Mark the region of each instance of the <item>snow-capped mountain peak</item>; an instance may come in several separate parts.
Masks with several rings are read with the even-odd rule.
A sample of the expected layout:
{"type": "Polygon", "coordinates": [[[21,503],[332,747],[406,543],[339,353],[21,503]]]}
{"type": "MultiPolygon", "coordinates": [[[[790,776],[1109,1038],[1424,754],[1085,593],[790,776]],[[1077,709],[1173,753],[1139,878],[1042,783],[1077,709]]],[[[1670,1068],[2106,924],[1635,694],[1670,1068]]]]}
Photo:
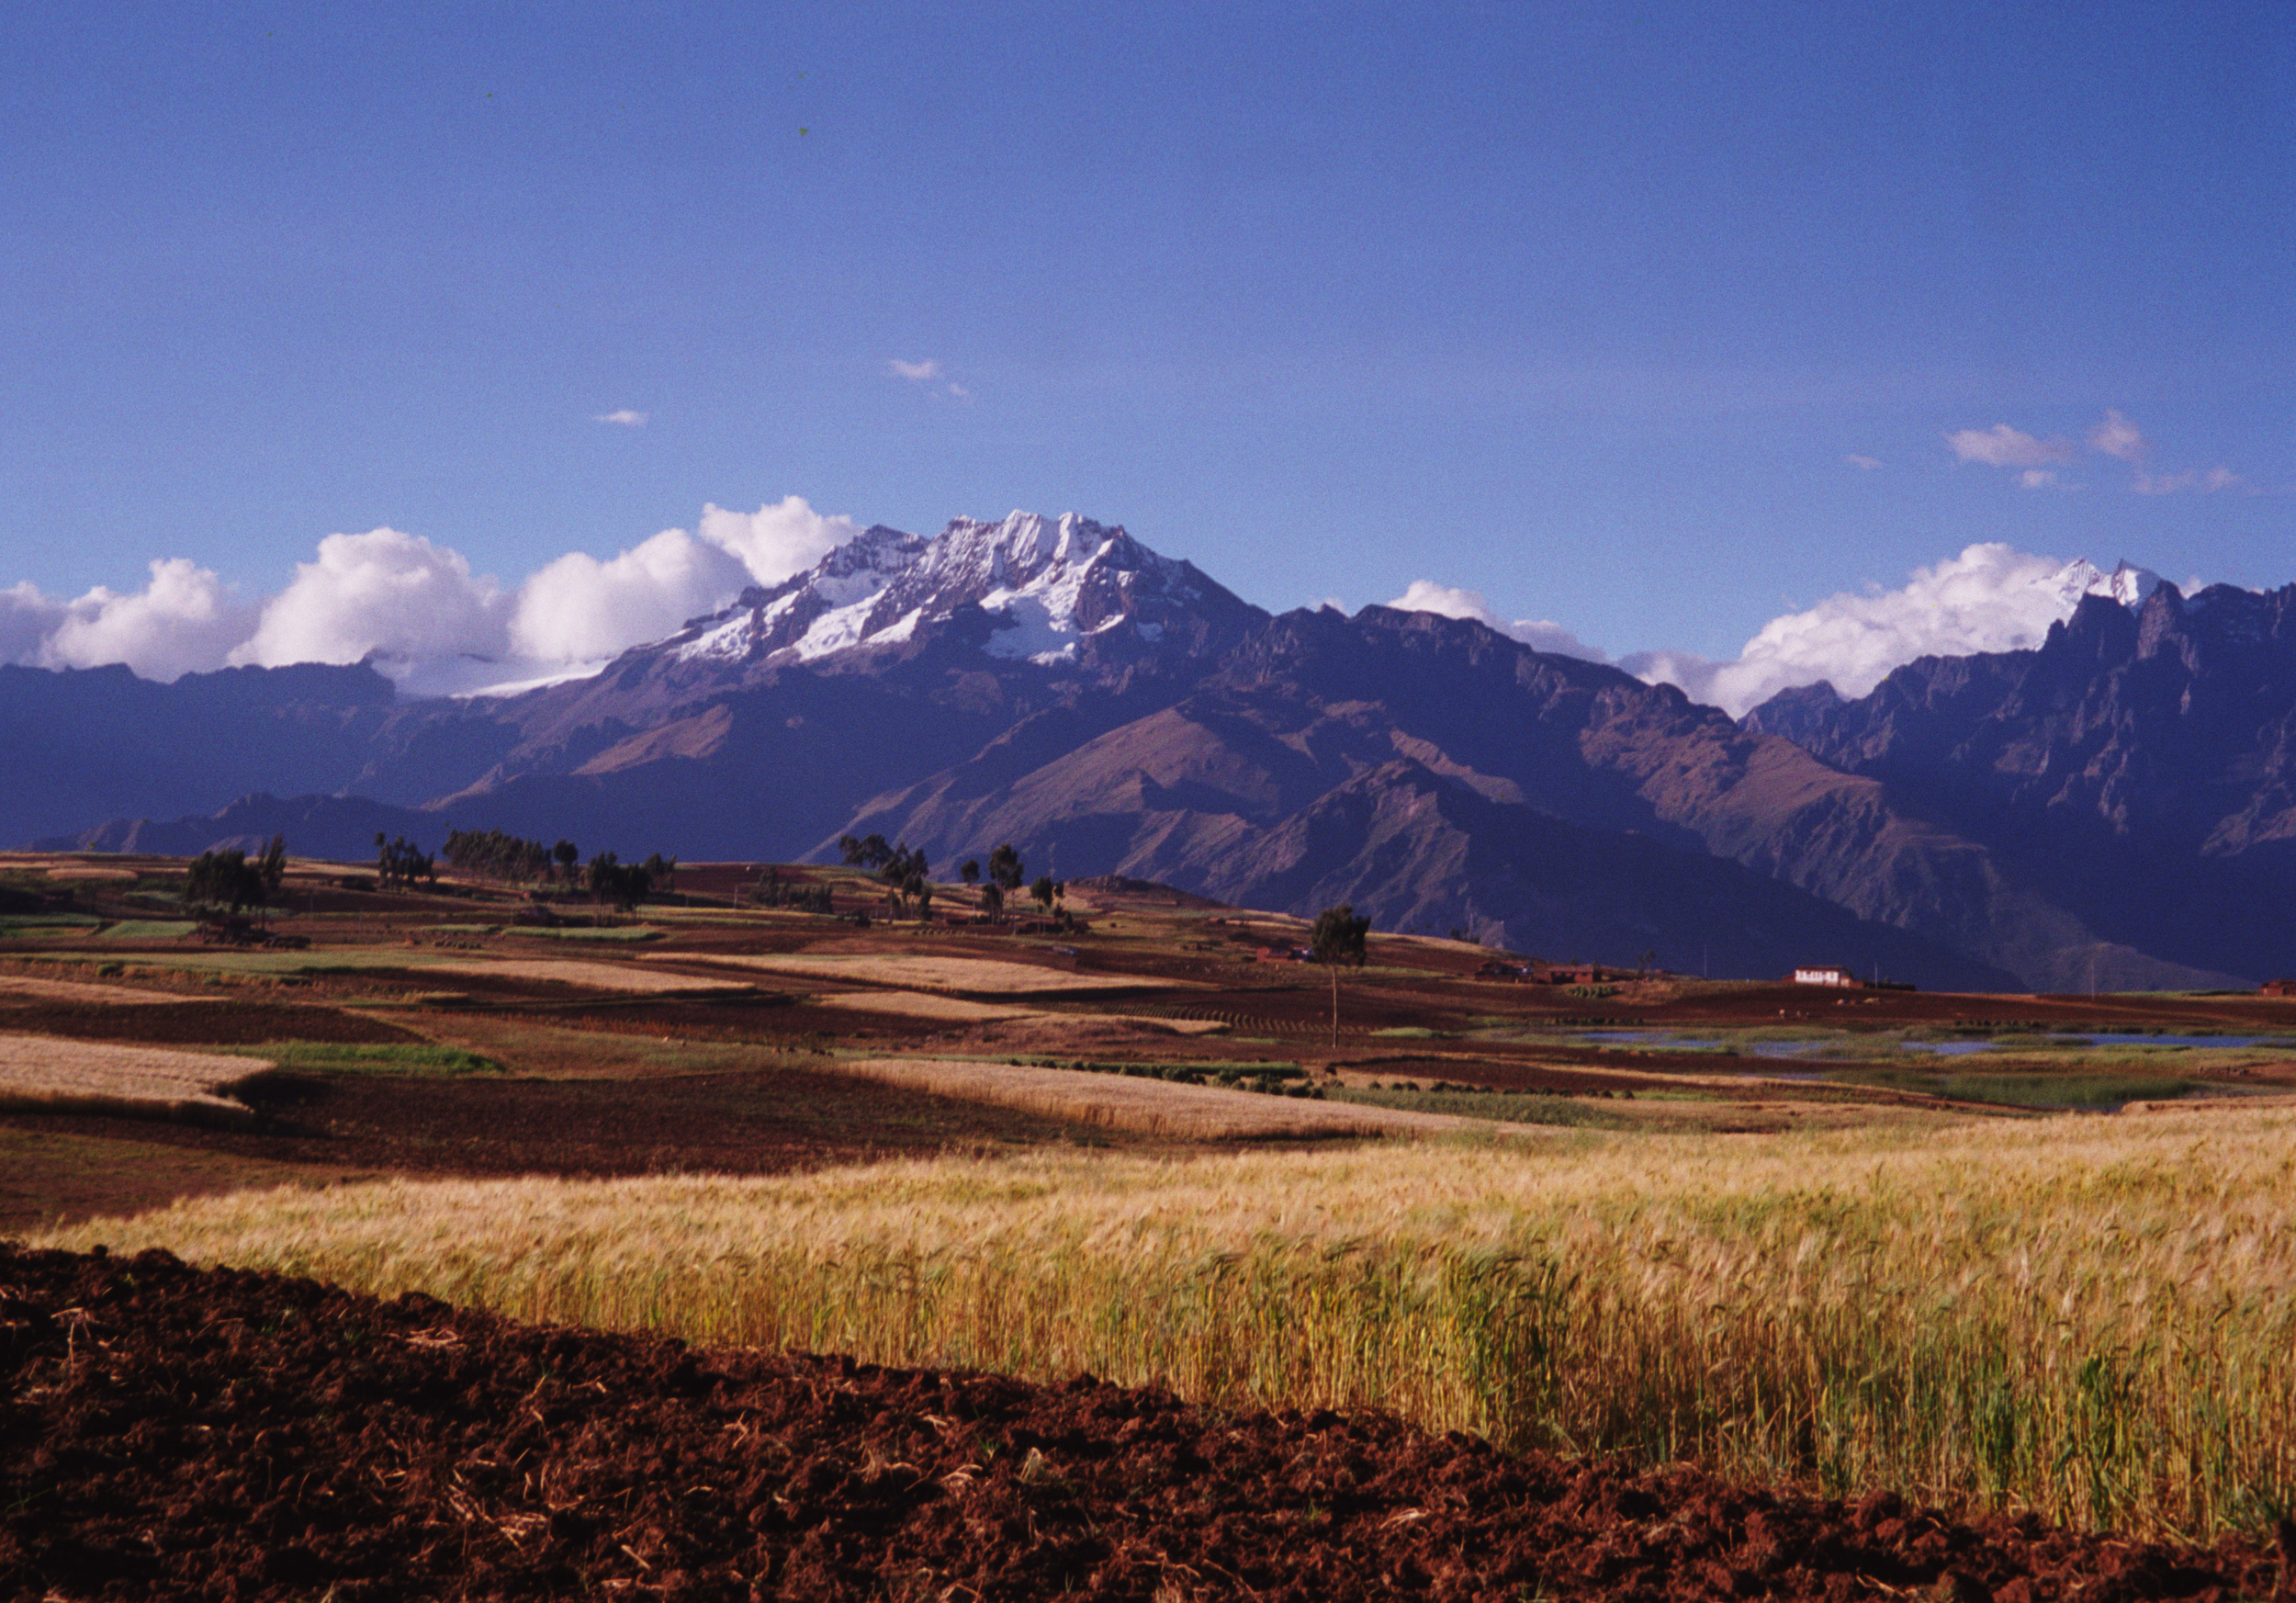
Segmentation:
{"type": "Polygon", "coordinates": [[[2162,582],[2159,575],[2122,559],[2110,573],[2104,572],[2086,558],[2077,558],[2047,581],[2060,600],[2063,613],[2068,617],[2085,595],[2104,595],[2133,610],[2138,609],[2162,582]]]}
{"type": "Polygon", "coordinates": [[[664,645],[677,660],[777,663],[813,660],[858,647],[898,644],[972,604],[988,615],[991,629],[984,648],[991,656],[1048,663],[1076,660],[1086,640],[1117,632],[1152,647],[1176,621],[1195,620],[1208,608],[1226,621],[1253,610],[1185,563],[1158,556],[1125,533],[1070,512],[1056,519],[1018,510],[996,523],[959,517],[930,541],[879,525],[830,552],[807,571],[772,587],[749,589],[726,611],[693,621],[664,645]]]}

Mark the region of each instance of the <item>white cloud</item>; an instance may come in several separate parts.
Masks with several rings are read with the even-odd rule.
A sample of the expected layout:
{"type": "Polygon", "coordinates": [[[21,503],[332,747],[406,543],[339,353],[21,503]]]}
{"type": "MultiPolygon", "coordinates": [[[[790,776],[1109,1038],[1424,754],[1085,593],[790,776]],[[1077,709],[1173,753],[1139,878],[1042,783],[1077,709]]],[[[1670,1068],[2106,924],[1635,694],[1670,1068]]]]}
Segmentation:
{"type": "Polygon", "coordinates": [[[2135,493],[2145,495],[2167,495],[2193,488],[2211,493],[2244,486],[2246,482],[2242,476],[2220,465],[2205,473],[2191,469],[2171,474],[2154,474],[2141,469],[2133,476],[2131,487],[2135,493]]]}
{"type": "Polygon", "coordinates": [[[2038,468],[2028,468],[2020,473],[2020,486],[2028,489],[2041,489],[2057,487],[2071,488],[2060,485],[2059,476],[2054,469],[2038,468]]]}
{"type": "Polygon", "coordinates": [[[648,422],[649,412],[629,409],[622,409],[594,417],[596,422],[635,428],[644,426],[648,422]]]}
{"type": "Polygon", "coordinates": [[[738,558],[757,582],[775,584],[816,561],[832,548],[859,536],[863,530],[849,517],[816,514],[804,498],[791,494],[779,503],[767,503],[751,514],[706,504],[698,526],[700,537],[738,558]]]}
{"type": "Polygon", "coordinates": [[[2117,409],[2108,409],[2104,420],[2089,431],[2087,441],[2093,450],[2125,461],[2135,462],[2144,459],[2150,449],[2137,427],[2117,409]]]}
{"type": "Polygon", "coordinates": [[[241,604],[213,572],[185,559],[162,559],[150,563],[151,579],[142,591],[121,594],[100,585],[72,600],[45,595],[28,581],[0,593],[0,661],[57,669],[124,663],[141,677],[170,682],[187,672],[217,669],[253,626],[254,609],[241,604]]]}
{"type": "Polygon", "coordinates": [[[373,653],[414,660],[464,655],[499,659],[507,648],[509,601],[490,577],[475,577],[462,554],[385,526],[362,534],[333,534],[321,540],[315,561],[299,564],[291,584],[266,604],[253,636],[231,653],[230,661],[269,666],[307,661],[354,663],[373,653]]]}
{"type": "Polygon", "coordinates": [[[951,382],[946,386],[946,392],[952,397],[962,400],[971,400],[971,392],[962,385],[951,382]]]}
{"type": "Polygon", "coordinates": [[[519,590],[510,625],[510,641],[517,657],[539,662],[571,662],[612,658],[632,646],[670,635],[689,618],[715,609],[737,594],[750,576],[739,559],[725,549],[673,527],[604,562],[579,551],[564,555],[530,576],[519,590]]]}
{"type": "Polygon", "coordinates": [[[254,615],[231,597],[214,572],[181,558],[156,559],[150,564],[151,581],[142,592],[119,595],[99,585],[71,603],[40,647],[38,661],[48,667],[86,667],[123,661],[141,677],[171,681],[186,672],[220,667],[235,644],[243,639],[254,615]]]}
{"type": "Polygon", "coordinates": [[[65,603],[45,595],[33,583],[25,580],[0,593],[0,661],[12,665],[36,665],[41,647],[64,615],[65,603]]]}
{"type": "Polygon", "coordinates": [[[1885,465],[1879,459],[1870,456],[1857,453],[1851,453],[1844,456],[1842,459],[1847,464],[1857,468],[1863,471],[1873,471],[1882,468],[1885,465]]]}
{"type": "Polygon", "coordinates": [[[1749,641],[1735,660],[1716,661],[1687,653],[1647,652],[1622,659],[1619,665],[1649,682],[1673,683],[1695,698],[1739,715],[1784,688],[1828,680],[1845,696],[1862,696],[1895,668],[1923,656],[1998,651],[2037,647],[2052,624],[2070,615],[2087,588],[2109,581],[2087,565],[2024,552],[2001,544],[1976,544],[1948,560],[1914,571],[1903,588],[1863,595],[1838,593],[1806,609],[1774,618],[1749,641]]]}
{"type": "Polygon", "coordinates": [[[1987,430],[1966,429],[1947,434],[1946,438],[1957,459],[2002,468],[2032,468],[2070,462],[2076,455],[2071,442],[2061,439],[2043,440],[2001,423],[1987,430]]]}
{"type": "Polygon", "coordinates": [[[915,363],[894,358],[889,364],[890,369],[896,376],[917,382],[929,382],[941,377],[944,368],[939,359],[929,359],[915,363]]]}
{"type": "Polygon", "coordinates": [[[1395,610],[1432,613],[1449,617],[1474,619],[1537,650],[1605,663],[1609,657],[1599,649],[1588,646],[1560,626],[1548,620],[1504,620],[1493,612],[1482,593],[1438,584],[1423,579],[1412,581],[1403,595],[1385,604],[1395,610]]]}

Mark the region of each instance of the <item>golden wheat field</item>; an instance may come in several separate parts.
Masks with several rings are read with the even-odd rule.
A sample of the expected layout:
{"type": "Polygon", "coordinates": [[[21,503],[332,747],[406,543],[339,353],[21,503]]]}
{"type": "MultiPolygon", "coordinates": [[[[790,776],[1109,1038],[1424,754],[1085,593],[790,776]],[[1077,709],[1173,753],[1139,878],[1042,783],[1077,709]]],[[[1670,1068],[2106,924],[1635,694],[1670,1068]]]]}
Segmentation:
{"type": "Polygon", "coordinates": [[[900,1163],[778,1179],[414,1183],[241,1193],[53,1233],[55,1246],[166,1247],[188,1258],[315,1274],[387,1294],[411,1288],[544,1320],[668,1330],[704,1343],[785,1346],[1056,1377],[1085,1370],[1225,1405],[1371,1405],[1515,1444],[1707,1460],[1732,1473],[1846,1489],[1885,1484],[1951,1500],[2034,1508],[2077,1524],[2194,1534],[2268,1518],[2296,1487],[2296,1112],[2221,1110],[1693,1140],[1579,1133],[1530,1144],[1453,1141],[1165,1161],[1082,1154],[900,1163]]]}
{"type": "Polygon", "coordinates": [[[230,1083],[272,1066],[245,1056],[183,1052],[139,1045],[120,1045],[20,1034],[0,1034],[0,1107],[54,1112],[146,1111],[235,1120],[251,1118],[250,1109],[219,1092],[230,1083]]]}

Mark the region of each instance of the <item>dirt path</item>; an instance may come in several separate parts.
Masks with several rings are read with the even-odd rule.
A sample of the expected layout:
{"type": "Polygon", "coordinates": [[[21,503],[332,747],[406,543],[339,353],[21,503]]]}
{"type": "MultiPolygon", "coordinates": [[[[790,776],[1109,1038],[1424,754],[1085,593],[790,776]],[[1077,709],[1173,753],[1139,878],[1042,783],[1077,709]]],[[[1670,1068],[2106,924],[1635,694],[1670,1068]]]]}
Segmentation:
{"type": "Polygon", "coordinates": [[[386,1304],[276,1276],[193,1270],[159,1252],[125,1260],[0,1250],[0,1595],[28,1597],[451,1599],[587,1596],[675,1598],[1263,1598],[1321,1603],[1381,1598],[1829,1599],[1917,1596],[1969,1603],[2284,1597],[2296,1528],[2281,1526],[2282,1552],[2232,1541],[2189,1552],[2072,1536],[2029,1519],[1957,1522],[1883,1495],[1846,1503],[1720,1484],[1687,1468],[1639,1474],[1613,1464],[1503,1456],[1466,1437],[1433,1438],[1379,1417],[1205,1415],[1162,1394],[1080,1379],[1054,1389],[973,1375],[883,1370],[832,1359],[689,1351],[673,1343],[518,1326],[411,1295],[386,1304]]]}

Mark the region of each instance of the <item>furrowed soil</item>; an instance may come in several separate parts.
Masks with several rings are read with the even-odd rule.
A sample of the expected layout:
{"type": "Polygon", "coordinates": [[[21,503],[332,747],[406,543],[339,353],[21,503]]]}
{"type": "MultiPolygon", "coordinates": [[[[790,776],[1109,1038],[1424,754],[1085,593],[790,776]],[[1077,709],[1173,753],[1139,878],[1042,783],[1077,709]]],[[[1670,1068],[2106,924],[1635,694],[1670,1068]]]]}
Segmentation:
{"type": "Polygon", "coordinates": [[[0,1596],[67,1599],[658,1597],[1286,1599],[1836,1599],[1910,1595],[1961,1600],[2287,1597],[2296,1528],[2281,1525],[2277,1547],[2230,1541],[2189,1550],[2069,1535],[2026,1518],[1958,1519],[1882,1495],[1848,1502],[1722,1484],[1694,1471],[1502,1454],[1465,1436],[1433,1437],[1376,1415],[1217,1415],[1083,1376],[1063,1386],[749,1351],[697,1352],[674,1342],[523,1326],[410,1294],[388,1304],[276,1275],[193,1269],[161,1252],[127,1259],[0,1249],[0,1596]]]}

